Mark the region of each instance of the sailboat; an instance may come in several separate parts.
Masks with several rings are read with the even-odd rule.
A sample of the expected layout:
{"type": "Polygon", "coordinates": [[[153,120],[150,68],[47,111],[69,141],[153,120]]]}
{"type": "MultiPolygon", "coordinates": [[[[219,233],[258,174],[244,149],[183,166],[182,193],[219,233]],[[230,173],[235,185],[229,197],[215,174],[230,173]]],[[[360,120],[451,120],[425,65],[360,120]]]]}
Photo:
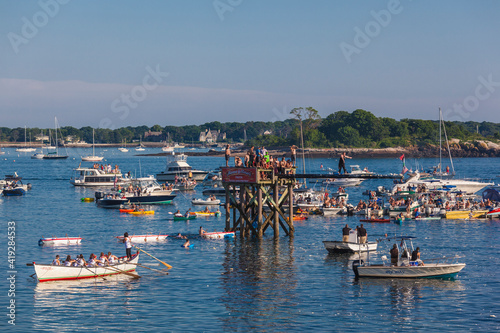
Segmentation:
{"type": "Polygon", "coordinates": [[[40,152],[35,152],[31,157],[31,159],[43,159],[44,155],[45,156],[43,152],[43,130],[41,133],[41,143],[40,152]]]}
{"type": "Polygon", "coordinates": [[[95,130],[93,128],[93,137],[92,152],[92,156],[88,156],[82,157],[82,161],[96,162],[104,160],[102,156],[96,156],[95,153],[95,143],[94,138],[95,134],[95,130]]]}
{"type": "Polygon", "coordinates": [[[119,151],[124,152],[128,152],[128,149],[126,147],[126,139],[124,142],[124,147],[122,147],[118,148],[119,151]]]}
{"type": "Polygon", "coordinates": [[[43,159],[64,159],[68,158],[68,155],[59,155],[58,143],[57,134],[58,126],[57,122],[57,118],[55,116],[55,140],[56,150],[55,152],[51,152],[46,155],[43,156],[43,159]]]}
{"type": "Polygon", "coordinates": [[[140,136],[140,142],[139,146],[138,146],[134,149],[137,151],[144,151],[145,149],[143,148],[142,141],[142,136],[140,136]]]}
{"type": "Polygon", "coordinates": [[[443,118],[441,108],[439,108],[439,162],[438,167],[434,167],[434,171],[431,171],[432,177],[436,177],[442,179],[450,179],[455,176],[455,172],[452,158],[450,149],[443,118]],[[451,173],[448,166],[443,173],[442,166],[442,129],[444,133],[451,166],[451,173]]]}
{"type": "MultiPolygon", "coordinates": [[[[31,152],[36,151],[36,148],[28,147],[27,144],[27,129],[25,125],[25,143],[24,148],[17,148],[16,151],[19,152],[31,152]]],[[[31,132],[30,134],[30,147],[31,145],[31,132]]]]}

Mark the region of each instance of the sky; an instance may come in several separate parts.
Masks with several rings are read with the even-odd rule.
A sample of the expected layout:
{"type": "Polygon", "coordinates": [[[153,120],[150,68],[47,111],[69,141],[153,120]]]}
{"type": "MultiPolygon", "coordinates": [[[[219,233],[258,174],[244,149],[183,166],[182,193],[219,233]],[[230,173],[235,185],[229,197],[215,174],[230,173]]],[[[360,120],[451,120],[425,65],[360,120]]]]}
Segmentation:
{"type": "Polygon", "coordinates": [[[426,119],[438,119],[438,109],[442,109],[445,120],[498,122],[500,99],[500,19],[500,1],[445,0],[441,1],[391,0],[382,1],[286,0],[199,0],[119,1],[65,0],[12,1],[0,0],[0,127],[52,127],[56,116],[61,126],[113,128],[146,125],[199,125],[209,121],[233,122],[286,120],[292,108],[312,106],[323,117],[340,110],[364,109],[379,117],[426,119]]]}

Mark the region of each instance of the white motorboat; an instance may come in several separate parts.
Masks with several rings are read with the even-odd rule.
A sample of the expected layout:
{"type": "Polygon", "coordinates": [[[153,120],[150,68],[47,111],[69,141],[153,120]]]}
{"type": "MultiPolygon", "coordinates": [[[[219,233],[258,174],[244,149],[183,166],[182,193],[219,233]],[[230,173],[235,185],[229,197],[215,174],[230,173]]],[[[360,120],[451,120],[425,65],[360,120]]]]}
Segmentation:
{"type": "Polygon", "coordinates": [[[84,167],[79,167],[74,169],[75,175],[70,179],[70,183],[75,186],[107,186],[124,185],[130,182],[132,180],[129,178],[123,178],[122,174],[119,170],[117,171],[108,172],[106,171],[97,169],[84,167]]]}
{"type": "Polygon", "coordinates": [[[434,178],[422,179],[421,180],[419,172],[415,172],[405,183],[401,184],[395,184],[393,187],[391,192],[394,194],[401,191],[409,191],[412,189],[416,189],[419,185],[420,187],[424,186],[426,190],[439,190],[443,189],[448,190],[456,190],[465,193],[469,194],[473,194],[485,188],[485,187],[494,185],[494,183],[486,183],[477,181],[457,179],[438,179],[434,178]]]}
{"type": "Polygon", "coordinates": [[[366,252],[375,251],[377,250],[378,242],[359,243],[359,239],[357,235],[357,230],[353,229],[355,230],[350,230],[348,242],[338,241],[323,241],[325,247],[329,253],[345,253],[366,252]]]}
{"type": "Polygon", "coordinates": [[[342,214],[347,212],[347,207],[343,206],[345,207],[322,207],[321,210],[323,213],[323,215],[328,216],[333,215],[342,214]]]}
{"type": "Polygon", "coordinates": [[[357,174],[362,175],[373,175],[374,173],[370,171],[365,167],[364,169],[361,169],[359,165],[350,165],[351,170],[350,174],[355,175],[357,174]]]}
{"type": "Polygon", "coordinates": [[[31,159],[43,159],[45,155],[43,152],[39,152],[41,153],[36,153],[31,156],[31,159]]]}
{"type": "Polygon", "coordinates": [[[205,171],[199,170],[194,170],[187,162],[187,155],[183,154],[178,154],[172,153],[171,155],[167,155],[167,162],[166,169],[160,173],[155,176],[161,182],[171,182],[175,181],[177,175],[178,179],[185,177],[189,179],[193,179],[197,181],[203,181],[209,172],[205,171]]]}
{"type": "Polygon", "coordinates": [[[342,186],[340,187],[356,186],[360,185],[364,180],[365,179],[359,178],[330,178],[325,180],[321,183],[325,186],[342,186]]]}
{"type": "Polygon", "coordinates": [[[453,263],[450,261],[457,260],[457,256],[446,258],[446,257],[435,259],[426,259],[424,263],[421,259],[411,260],[411,254],[413,250],[412,240],[416,237],[406,236],[389,238],[388,240],[393,239],[398,247],[398,253],[406,253],[406,255],[398,258],[397,264],[392,264],[387,261],[387,256],[381,256],[383,264],[371,264],[367,263],[363,260],[357,260],[353,262],[353,270],[356,278],[362,277],[385,278],[448,278],[453,277],[465,267],[466,263],[453,263]],[[397,245],[401,240],[402,246],[397,245]],[[410,246],[407,245],[409,241],[410,246]]]}
{"type": "MultiPolygon", "coordinates": [[[[165,234],[161,234],[155,235],[149,234],[147,235],[135,235],[129,236],[130,240],[134,243],[147,243],[163,241],[167,240],[167,239],[169,235],[165,234]]],[[[124,236],[118,236],[116,237],[119,242],[123,242],[123,240],[124,236]]]]}
{"type": "Polygon", "coordinates": [[[235,232],[206,232],[201,235],[204,238],[215,239],[234,238],[235,234],[235,232]]]}
{"type": "Polygon", "coordinates": [[[193,205],[219,205],[221,201],[218,199],[210,200],[212,199],[194,199],[191,201],[193,205]]]}

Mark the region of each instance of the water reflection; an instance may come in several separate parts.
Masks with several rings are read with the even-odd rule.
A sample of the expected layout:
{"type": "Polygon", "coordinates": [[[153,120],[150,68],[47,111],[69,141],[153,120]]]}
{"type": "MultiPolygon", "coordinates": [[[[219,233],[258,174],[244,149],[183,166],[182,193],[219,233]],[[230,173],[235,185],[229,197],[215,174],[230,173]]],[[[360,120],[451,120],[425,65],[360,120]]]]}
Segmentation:
{"type": "Polygon", "coordinates": [[[123,275],[117,275],[104,278],[89,279],[70,281],[58,281],[38,283],[34,290],[34,299],[32,323],[34,329],[57,329],[57,331],[72,331],[81,329],[82,318],[88,318],[90,328],[104,327],[106,322],[117,322],[134,315],[133,301],[138,295],[139,280],[123,275]],[[63,315],[66,320],[59,320],[63,315]],[[117,318],[122,315],[125,318],[117,318]],[[78,321],[70,318],[78,318],[78,321]]]}
{"type": "Polygon", "coordinates": [[[357,280],[353,278],[353,286],[357,287],[356,297],[364,297],[375,298],[379,300],[377,304],[380,306],[385,306],[390,312],[390,319],[395,323],[406,323],[415,320],[415,313],[427,302],[423,301],[431,295],[443,294],[444,298],[451,291],[461,291],[465,290],[464,285],[458,280],[451,279],[447,280],[439,279],[379,279],[364,278],[357,280]]]}
{"type": "Polygon", "coordinates": [[[294,251],[293,240],[255,239],[244,239],[235,246],[231,246],[228,242],[225,249],[225,257],[223,262],[224,272],[222,276],[222,287],[226,293],[221,296],[222,302],[230,315],[222,318],[224,330],[229,331],[255,329],[261,330],[277,328],[284,331],[293,321],[297,304],[295,297],[295,291],[297,284],[293,253],[294,251]]]}

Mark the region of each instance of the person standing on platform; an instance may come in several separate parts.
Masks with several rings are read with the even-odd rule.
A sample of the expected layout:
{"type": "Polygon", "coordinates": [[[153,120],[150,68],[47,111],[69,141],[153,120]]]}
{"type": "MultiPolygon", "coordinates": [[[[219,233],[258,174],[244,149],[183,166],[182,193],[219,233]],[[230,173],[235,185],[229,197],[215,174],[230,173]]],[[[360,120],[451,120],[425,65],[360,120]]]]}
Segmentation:
{"type": "Polygon", "coordinates": [[[291,149],[291,161],[294,167],[296,166],[296,156],[297,148],[299,148],[295,145],[292,145],[290,149],[291,149]]]}
{"type": "Polygon", "coordinates": [[[347,223],[343,229],[342,228],[343,236],[343,242],[348,242],[349,238],[349,234],[352,229],[348,227],[348,225],[347,223]]]}
{"type": "Polygon", "coordinates": [[[367,232],[365,228],[364,229],[363,224],[360,224],[362,225],[358,228],[358,232],[359,242],[363,244],[366,243],[367,237],[367,232]]]}
{"type": "Polygon", "coordinates": [[[226,146],[225,153],[225,157],[226,167],[230,166],[229,165],[229,160],[231,155],[230,146],[228,143],[226,146]]]}
{"type": "Polygon", "coordinates": [[[338,172],[340,175],[341,173],[342,168],[344,170],[344,174],[349,173],[346,170],[345,164],[345,160],[346,158],[351,159],[353,158],[349,156],[348,157],[344,151],[343,154],[342,152],[339,159],[338,172]]]}

